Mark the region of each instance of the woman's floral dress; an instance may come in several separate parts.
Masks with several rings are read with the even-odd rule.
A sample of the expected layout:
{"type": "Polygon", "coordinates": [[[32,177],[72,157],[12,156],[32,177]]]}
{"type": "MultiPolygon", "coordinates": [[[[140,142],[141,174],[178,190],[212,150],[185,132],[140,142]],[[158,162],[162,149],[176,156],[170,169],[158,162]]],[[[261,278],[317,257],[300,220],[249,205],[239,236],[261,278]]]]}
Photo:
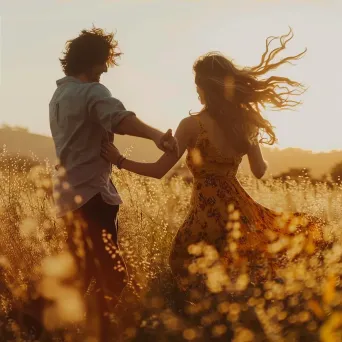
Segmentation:
{"type": "Polygon", "coordinates": [[[172,272],[181,288],[187,288],[191,274],[206,273],[205,268],[212,270],[213,264],[219,261],[220,269],[230,270],[236,269],[240,272],[244,269],[249,276],[254,273],[254,279],[262,279],[274,273],[275,270],[300,254],[304,252],[312,254],[317,250],[317,245],[323,242],[322,222],[317,218],[301,213],[279,213],[265,207],[253,200],[243,188],[236,177],[237,171],[242,159],[242,155],[232,158],[226,158],[211,142],[203,125],[197,115],[200,131],[195,147],[189,149],[186,162],[194,178],[190,209],[184,223],[178,231],[173,242],[170,258],[170,264],[172,272]]]}

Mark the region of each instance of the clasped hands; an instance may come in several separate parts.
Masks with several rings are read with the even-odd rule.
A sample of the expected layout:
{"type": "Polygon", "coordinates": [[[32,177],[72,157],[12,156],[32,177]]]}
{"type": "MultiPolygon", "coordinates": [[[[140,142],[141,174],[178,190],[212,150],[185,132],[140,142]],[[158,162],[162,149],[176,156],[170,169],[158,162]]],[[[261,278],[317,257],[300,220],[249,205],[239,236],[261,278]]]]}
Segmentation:
{"type": "MultiPolygon", "coordinates": [[[[162,134],[158,137],[154,141],[157,147],[164,152],[179,155],[179,150],[178,143],[176,139],[172,134],[172,130],[170,129],[164,134],[162,134]]],[[[101,147],[101,156],[105,159],[113,164],[113,165],[120,166],[121,162],[125,159],[115,145],[109,142],[104,142],[101,147]]]]}

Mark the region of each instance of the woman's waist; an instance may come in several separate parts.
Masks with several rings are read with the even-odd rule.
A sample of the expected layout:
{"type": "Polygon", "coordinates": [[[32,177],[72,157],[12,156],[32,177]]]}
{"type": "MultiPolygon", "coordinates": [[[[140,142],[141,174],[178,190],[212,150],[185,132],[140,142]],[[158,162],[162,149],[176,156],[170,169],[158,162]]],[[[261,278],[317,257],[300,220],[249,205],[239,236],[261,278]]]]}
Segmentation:
{"type": "Polygon", "coordinates": [[[198,193],[201,193],[203,195],[207,194],[212,196],[213,191],[223,193],[229,193],[236,189],[240,184],[235,176],[211,175],[202,175],[200,176],[194,176],[193,181],[193,190],[192,188],[193,195],[197,196],[198,193]]]}
{"type": "Polygon", "coordinates": [[[232,181],[236,180],[237,172],[235,171],[218,172],[214,171],[197,171],[193,172],[194,181],[198,180],[196,181],[202,182],[203,180],[216,179],[231,181],[232,181]]]}

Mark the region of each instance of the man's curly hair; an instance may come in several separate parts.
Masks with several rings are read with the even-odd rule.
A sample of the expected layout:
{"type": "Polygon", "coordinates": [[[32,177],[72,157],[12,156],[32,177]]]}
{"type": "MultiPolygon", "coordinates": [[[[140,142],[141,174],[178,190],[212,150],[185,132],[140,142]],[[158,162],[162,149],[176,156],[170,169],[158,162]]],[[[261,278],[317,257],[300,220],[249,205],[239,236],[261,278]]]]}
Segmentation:
{"type": "Polygon", "coordinates": [[[118,65],[116,60],[121,54],[118,50],[118,42],[114,38],[114,32],[107,33],[102,29],[94,27],[89,30],[82,30],[78,37],[67,41],[65,46],[65,50],[63,53],[64,58],[59,58],[65,75],[70,76],[74,76],[90,70],[95,65],[106,63],[108,67],[111,66],[118,65]]]}

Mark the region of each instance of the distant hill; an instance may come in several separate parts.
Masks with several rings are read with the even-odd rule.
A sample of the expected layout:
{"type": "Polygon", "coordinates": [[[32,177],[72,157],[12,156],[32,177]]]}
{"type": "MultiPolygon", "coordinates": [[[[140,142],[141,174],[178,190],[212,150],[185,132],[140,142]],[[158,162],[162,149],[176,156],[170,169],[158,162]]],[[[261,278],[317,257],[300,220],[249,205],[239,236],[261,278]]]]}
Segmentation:
{"type": "MultiPolygon", "coordinates": [[[[315,178],[320,178],[321,176],[330,172],[333,166],[342,161],[342,150],[326,152],[324,153],[315,153],[311,151],[304,150],[297,148],[285,148],[287,149],[269,148],[262,148],[264,157],[269,163],[269,174],[276,175],[287,171],[291,168],[306,168],[311,170],[311,175],[315,178]]],[[[249,172],[249,167],[246,157],[241,166],[242,171],[249,172]]]]}
{"type": "Polygon", "coordinates": [[[12,128],[0,128],[0,145],[1,149],[5,146],[7,151],[12,154],[17,153],[24,156],[28,156],[32,153],[40,159],[43,160],[48,158],[51,162],[55,160],[55,156],[54,145],[51,137],[49,137],[31,133],[23,128],[18,127],[12,128]]]}
{"type": "MultiPolygon", "coordinates": [[[[278,149],[276,148],[263,148],[264,157],[269,163],[269,174],[277,175],[282,172],[286,172],[290,168],[306,168],[311,169],[311,173],[313,177],[318,177],[328,173],[334,165],[342,160],[342,151],[333,151],[325,153],[315,153],[297,148],[278,149]]],[[[4,126],[0,130],[0,147],[5,145],[9,153],[18,153],[25,156],[31,155],[32,153],[42,160],[47,159],[54,163],[56,159],[53,141],[51,137],[39,135],[31,133],[24,128],[4,126]]],[[[130,149],[130,157],[135,160],[140,161],[153,162],[162,154],[155,146],[153,142],[143,139],[117,135],[115,138],[116,146],[122,151],[130,149]]],[[[249,173],[248,163],[246,157],[242,164],[241,169],[244,172],[249,173]]]]}

